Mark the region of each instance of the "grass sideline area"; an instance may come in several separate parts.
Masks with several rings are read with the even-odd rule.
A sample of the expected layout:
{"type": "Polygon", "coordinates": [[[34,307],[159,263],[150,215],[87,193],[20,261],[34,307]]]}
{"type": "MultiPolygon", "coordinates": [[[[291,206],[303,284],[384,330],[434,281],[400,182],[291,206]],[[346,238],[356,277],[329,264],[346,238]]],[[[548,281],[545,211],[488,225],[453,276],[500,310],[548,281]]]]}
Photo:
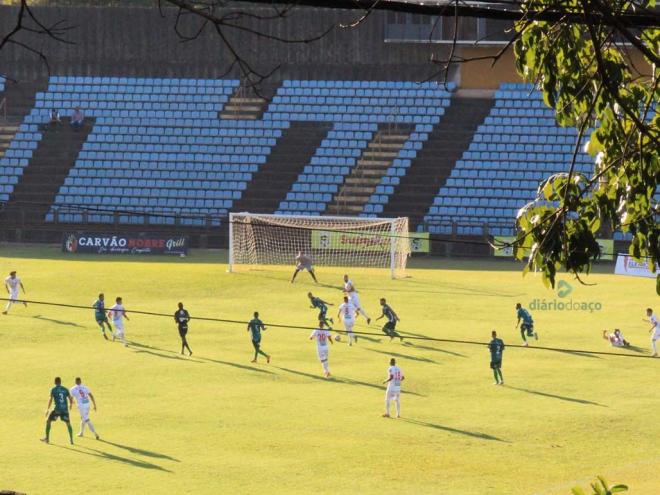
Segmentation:
{"type": "MultiPolygon", "coordinates": [[[[413,260],[406,279],[390,280],[386,270],[318,268],[319,287],[303,272],[292,286],[289,282],[293,267],[267,267],[227,274],[224,251],[194,251],[186,258],[67,255],[54,246],[0,246],[0,274],[16,269],[27,290],[27,299],[89,305],[102,290],[109,305],[120,294],[131,318],[125,325],[129,348],[103,340],[91,310],[32,305],[12,307],[9,316],[0,316],[0,347],[5,407],[0,428],[0,488],[36,494],[84,491],[92,493],[324,493],[544,495],[567,494],[576,484],[585,487],[597,475],[629,485],[631,495],[657,495],[660,484],[660,433],[658,384],[660,360],[515,348],[505,350],[503,364],[505,387],[493,387],[487,347],[426,341],[391,342],[385,337],[362,338],[353,348],[339,342],[330,349],[331,380],[323,379],[314,344],[307,339],[317,319],[306,298],[308,290],[335,304],[329,311],[336,316],[342,274],[348,270],[371,317],[378,316],[378,297],[385,297],[402,319],[398,327],[402,332],[440,338],[487,341],[495,328],[507,344],[520,344],[520,333],[514,329],[516,301],[528,307],[533,300],[599,302],[600,311],[532,311],[542,346],[610,352],[601,330],[619,327],[637,349],[613,351],[634,356],[649,355],[648,324],[642,322],[646,306],[659,310],[653,279],[612,276],[613,265],[600,265],[583,286],[564,275],[572,291],[562,299],[533,275],[523,278],[518,263],[489,260],[413,260]],[[89,434],[69,447],[64,423],[53,423],[50,445],[42,444],[48,393],[57,374],[68,388],[79,374],[95,395],[100,409],[91,416],[102,441],[95,441],[89,434]],[[192,320],[188,337],[194,353],[191,358],[179,356],[179,338],[173,319],[130,314],[131,309],[172,314],[181,300],[193,316],[248,320],[257,309],[265,322],[307,326],[310,330],[271,328],[264,333],[263,348],[273,356],[272,364],[250,363],[253,351],[245,325],[192,320]],[[388,358],[395,357],[405,373],[401,420],[381,418],[388,358]]],[[[380,332],[381,326],[358,319],[357,330],[380,332]]],[[[71,423],[77,433],[80,418],[74,406],[71,423]]]]}

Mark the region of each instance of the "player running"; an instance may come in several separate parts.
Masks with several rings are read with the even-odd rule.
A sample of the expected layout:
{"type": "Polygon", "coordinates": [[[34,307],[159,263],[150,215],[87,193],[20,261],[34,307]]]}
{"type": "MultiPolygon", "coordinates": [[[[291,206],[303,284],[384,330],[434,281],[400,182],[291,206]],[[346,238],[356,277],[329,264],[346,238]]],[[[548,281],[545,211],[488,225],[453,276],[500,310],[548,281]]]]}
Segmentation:
{"type": "Polygon", "coordinates": [[[95,399],[92,393],[87,386],[83,385],[80,377],[75,378],[75,385],[70,390],[70,394],[75,398],[81,419],[80,430],[77,436],[79,437],[83,437],[86,424],[97,440],[100,440],[100,436],[96,432],[94,426],[89,418],[90,398],[95,412],[97,409],[95,399]]]}
{"type": "Polygon", "coordinates": [[[95,318],[98,325],[100,326],[104,339],[109,340],[105,332],[105,324],[108,330],[112,335],[112,328],[109,322],[106,312],[104,298],[104,294],[100,293],[97,300],[94,303],[92,307],[95,309],[95,318]]]}
{"type": "MultiPolygon", "coordinates": [[[[4,281],[6,290],[9,295],[9,300],[2,314],[7,315],[10,308],[11,308],[12,304],[18,302],[19,292],[19,287],[21,288],[24,294],[26,293],[25,289],[20,278],[16,276],[16,271],[11,271],[4,281]]],[[[27,308],[27,302],[22,301],[23,305],[27,308]]]]}
{"type": "Polygon", "coordinates": [[[352,346],[354,340],[357,344],[357,336],[353,332],[353,328],[355,323],[356,313],[356,309],[352,302],[350,302],[348,296],[344,296],[344,301],[339,307],[338,317],[340,321],[343,320],[344,325],[348,338],[348,342],[349,346],[352,346]]]}
{"type": "Polygon", "coordinates": [[[123,319],[129,320],[124,307],[122,303],[122,298],[117,296],[116,300],[116,304],[111,307],[108,313],[112,319],[115,327],[115,331],[113,334],[113,342],[116,338],[120,339],[124,346],[124,347],[128,347],[125,338],[125,331],[123,323],[123,319]]]}
{"type": "Polygon", "coordinates": [[[394,400],[396,409],[396,418],[400,418],[400,403],[401,383],[405,378],[400,368],[396,364],[395,358],[391,358],[390,362],[390,366],[388,369],[388,379],[382,383],[387,385],[385,397],[385,412],[382,417],[390,417],[390,403],[394,400]]]}
{"type": "Polygon", "coordinates": [[[343,278],[344,284],[344,293],[348,296],[351,303],[355,306],[356,310],[356,314],[362,314],[366,319],[368,324],[370,325],[371,319],[364,309],[360,303],[359,296],[352,281],[349,278],[348,274],[345,274],[343,278]]]}
{"type": "Polygon", "coordinates": [[[505,348],[504,342],[499,338],[497,337],[497,333],[494,329],[492,332],[492,339],[488,346],[491,356],[490,366],[493,371],[495,379],[494,385],[503,385],[504,383],[501,369],[502,363],[502,355],[505,348]]]}
{"type": "Polygon", "coordinates": [[[251,363],[256,363],[257,361],[258,353],[266,357],[267,363],[270,363],[271,356],[267,354],[260,349],[261,335],[261,331],[265,331],[267,329],[263,323],[259,318],[259,313],[254,311],[254,316],[252,320],[248,323],[247,331],[251,332],[252,343],[255,350],[254,357],[251,363]]]}
{"type": "Polygon", "coordinates": [[[308,292],[308,296],[311,304],[311,308],[319,308],[318,320],[319,322],[323,321],[325,325],[331,329],[330,324],[334,323],[332,318],[329,319],[325,316],[327,315],[328,307],[334,305],[325,301],[324,301],[318,297],[313,296],[312,292],[308,292]]]}
{"type": "Polygon", "coordinates": [[[386,298],[381,298],[380,302],[382,309],[382,314],[375,320],[377,321],[384,317],[385,317],[389,320],[382,328],[383,332],[390,337],[390,342],[396,337],[400,338],[401,341],[403,341],[403,337],[395,331],[396,323],[401,320],[398,316],[386,302],[386,298]]]}
{"type": "Polygon", "coordinates": [[[319,281],[316,279],[314,269],[311,258],[303,253],[303,251],[299,251],[295,259],[296,263],[296,267],[291,280],[291,283],[294,283],[296,277],[299,272],[306,269],[313,279],[316,284],[319,281]]]}
{"type": "Polygon", "coordinates": [[[188,331],[188,323],[191,319],[188,311],[184,308],[183,303],[179,302],[178,305],[178,310],[174,314],[174,319],[178,326],[178,329],[181,340],[181,354],[184,355],[184,348],[187,348],[189,352],[190,357],[192,355],[192,351],[187,342],[186,336],[188,331]]]}
{"type": "Polygon", "coordinates": [[[646,308],[646,314],[648,318],[642,320],[646,322],[651,323],[651,327],[648,332],[651,333],[651,341],[653,352],[652,357],[658,357],[656,342],[660,337],[660,327],[656,316],[651,308],[646,308]]]}
{"type": "Polygon", "coordinates": [[[59,418],[65,423],[68,431],[71,445],[73,442],[73,433],[69,417],[69,410],[73,405],[73,401],[68,389],[62,386],[60,377],[56,377],[54,381],[55,385],[51,390],[48,404],[46,412],[47,419],[46,426],[45,437],[41,439],[42,442],[49,443],[49,438],[51,427],[51,423],[59,418]],[[52,412],[49,410],[54,400],[55,406],[52,412]],[[66,403],[68,399],[69,404],[66,403]]]}
{"type": "Polygon", "coordinates": [[[534,323],[531,315],[528,310],[524,309],[520,303],[517,303],[516,306],[517,313],[517,317],[516,330],[520,324],[520,328],[521,336],[524,342],[523,346],[528,346],[527,337],[533,337],[538,341],[538,334],[534,330],[534,323]]]}
{"type": "Polygon", "coordinates": [[[321,362],[324,372],[324,376],[328,379],[331,375],[329,369],[328,357],[329,351],[328,342],[333,343],[333,341],[329,331],[324,328],[325,324],[323,322],[319,322],[319,327],[312,332],[309,339],[312,340],[316,340],[317,344],[317,352],[320,363],[321,362]]]}

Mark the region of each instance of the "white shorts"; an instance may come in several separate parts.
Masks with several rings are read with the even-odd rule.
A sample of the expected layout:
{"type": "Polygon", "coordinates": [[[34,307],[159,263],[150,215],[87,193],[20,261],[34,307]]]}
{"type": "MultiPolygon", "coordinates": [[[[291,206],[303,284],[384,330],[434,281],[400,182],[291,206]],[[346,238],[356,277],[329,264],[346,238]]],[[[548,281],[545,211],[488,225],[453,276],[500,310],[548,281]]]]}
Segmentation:
{"type": "Polygon", "coordinates": [[[113,323],[115,327],[117,335],[118,334],[123,334],[124,332],[123,320],[121,319],[113,319],[113,323]]]}
{"type": "Polygon", "coordinates": [[[321,362],[329,360],[328,359],[328,349],[319,349],[321,348],[317,349],[318,357],[321,362]]]}
{"type": "Polygon", "coordinates": [[[79,409],[80,416],[83,421],[88,421],[89,419],[89,414],[90,408],[89,404],[84,405],[78,406],[78,411],[79,409]]]}
{"type": "Polygon", "coordinates": [[[391,401],[391,400],[395,400],[400,398],[400,390],[387,390],[386,393],[386,400],[391,401]]]}
{"type": "Polygon", "coordinates": [[[345,318],[344,323],[345,330],[348,332],[352,332],[353,331],[354,323],[355,323],[353,319],[347,320],[345,318]]]}
{"type": "Polygon", "coordinates": [[[10,292],[10,296],[9,298],[10,300],[15,301],[18,299],[19,295],[19,290],[17,289],[12,289],[10,292]]]}
{"type": "Polygon", "coordinates": [[[653,340],[660,340],[660,329],[656,329],[653,334],[651,338],[653,340]]]}
{"type": "Polygon", "coordinates": [[[349,300],[353,305],[353,306],[358,309],[362,309],[361,308],[359,297],[357,293],[355,292],[349,292],[348,295],[349,300]]]}

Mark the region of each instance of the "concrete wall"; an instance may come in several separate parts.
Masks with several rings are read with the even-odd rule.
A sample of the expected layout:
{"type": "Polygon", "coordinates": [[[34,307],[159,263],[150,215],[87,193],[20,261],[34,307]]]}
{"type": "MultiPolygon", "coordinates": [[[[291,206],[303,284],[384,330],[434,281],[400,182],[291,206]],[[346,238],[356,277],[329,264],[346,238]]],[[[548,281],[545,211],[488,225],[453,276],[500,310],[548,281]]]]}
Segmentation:
{"type": "MultiPolygon", "coordinates": [[[[68,45],[24,32],[19,39],[43,51],[48,59],[52,74],[217,77],[224,76],[232,57],[211,25],[195,40],[183,44],[174,31],[176,10],[166,9],[162,17],[157,8],[42,7],[33,9],[45,25],[51,25],[62,20],[75,27],[67,36],[74,44],[68,45]]],[[[272,77],[273,82],[286,78],[348,78],[421,80],[436,70],[429,62],[432,52],[438,57],[445,56],[449,48],[445,45],[403,44],[384,43],[383,38],[384,18],[381,12],[372,14],[358,29],[336,28],[321,40],[310,44],[282,43],[230,28],[225,29],[240,54],[258,70],[266,74],[279,65],[280,69],[272,77]]],[[[301,39],[320,33],[332,25],[354,21],[357,14],[342,11],[298,9],[288,19],[267,21],[244,20],[241,25],[287,39],[301,39]]],[[[47,76],[46,67],[37,57],[16,46],[8,46],[0,52],[0,72],[18,79],[35,79],[47,76]]],[[[16,7],[0,7],[0,34],[6,33],[15,21],[16,7]]],[[[193,34],[199,26],[200,21],[189,16],[182,25],[184,34],[193,34]]],[[[272,14],[272,10],[261,8],[259,12],[272,14]]],[[[237,76],[238,72],[235,67],[228,75],[237,76]]]]}

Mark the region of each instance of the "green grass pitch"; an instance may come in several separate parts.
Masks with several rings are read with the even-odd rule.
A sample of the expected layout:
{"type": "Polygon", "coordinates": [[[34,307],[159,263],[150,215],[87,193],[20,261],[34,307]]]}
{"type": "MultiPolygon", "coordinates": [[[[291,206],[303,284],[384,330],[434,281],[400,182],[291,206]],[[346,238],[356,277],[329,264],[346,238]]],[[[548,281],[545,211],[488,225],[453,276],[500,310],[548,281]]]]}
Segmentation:
{"type": "MultiPolygon", "coordinates": [[[[193,358],[179,356],[179,336],[172,319],[134,315],[125,327],[130,348],[104,341],[90,311],[34,305],[13,307],[8,316],[0,316],[1,387],[4,406],[0,423],[0,487],[33,494],[86,493],[183,493],[538,494],[568,494],[574,485],[586,486],[597,474],[630,485],[632,495],[660,493],[660,361],[508,347],[504,355],[505,387],[494,387],[485,346],[430,342],[390,343],[387,338],[361,339],[357,346],[334,345],[329,352],[333,379],[325,380],[308,331],[272,328],[264,333],[263,348],[274,356],[271,364],[251,364],[252,347],[244,325],[191,321],[189,337],[193,358]],[[38,441],[44,432],[44,413],[53,378],[58,374],[69,388],[78,374],[95,394],[100,409],[91,415],[102,441],[86,436],[70,448],[63,423],[54,423],[49,446],[38,441]],[[387,366],[390,356],[396,357],[406,376],[400,420],[381,418],[387,366]]],[[[613,276],[611,266],[600,266],[583,287],[565,276],[573,291],[562,299],[533,275],[523,278],[517,263],[488,261],[413,261],[405,279],[392,281],[385,270],[350,269],[365,309],[378,316],[378,297],[386,297],[401,318],[400,331],[435,337],[487,341],[495,328],[507,344],[520,344],[513,305],[520,300],[527,307],[533,299],[599,303],[600,311],[532,311],[541,339],[537,345],[574,349],[610,351],[601,331],[618,326],[639,349],[620,353],[649,356],[648,324],[642,322],[646,306],[659,306],[653,280],[613,276]]],[[[246,320],[258,309],[264,321],[314,327],[316,314],[305,297],[309,290],[338,305],[343,268],[318,268],[319,287],[303,272],[293,286],[289,283],[292,267],[263,267],[259,270],[227,273],[223,252],[194,252],[186,259],[64,256],[56,248],[28,247],[0,248],[0,271],[19,270],[30,299],[89,305],[102,290],[109,301],[121,294],[127,309],[173,313],[181,300],[194,316],[246,320]]],[[[74,407],[72,423],[76,432],[80,421],[74,407]]],[[[381,331],[373,322],[368,331],[381,331]]],[[[368,330],[363,320],[356,329],[368,330]]]]}

